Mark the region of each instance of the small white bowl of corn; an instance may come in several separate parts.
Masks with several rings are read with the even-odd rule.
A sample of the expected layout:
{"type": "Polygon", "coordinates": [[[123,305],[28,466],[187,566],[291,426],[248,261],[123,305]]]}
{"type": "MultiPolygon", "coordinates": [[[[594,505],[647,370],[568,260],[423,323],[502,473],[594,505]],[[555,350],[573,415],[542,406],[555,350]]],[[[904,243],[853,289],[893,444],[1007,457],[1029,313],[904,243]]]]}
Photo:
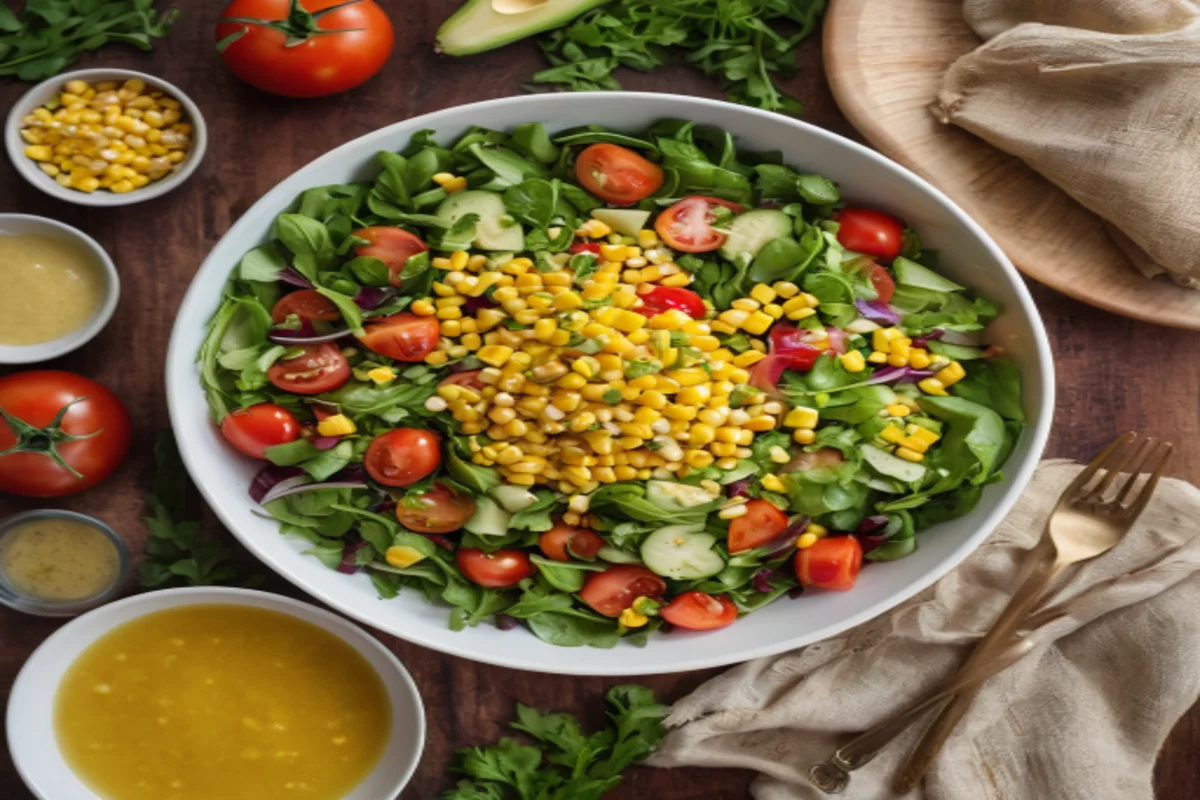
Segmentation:
{"type": "Polygon", "coordinates": [[[5,133],[6,149],[18,172],[37,188],[64,201],[83,205],[105,207],[125,205],[160,197],[187,179],[202,160],[207,144],[206,126],[197,105],[178,88],[158,78],[135,71],[115,69],[88,69],[61,74],[36,85],[14,104],[8,116],[5,133]]]}

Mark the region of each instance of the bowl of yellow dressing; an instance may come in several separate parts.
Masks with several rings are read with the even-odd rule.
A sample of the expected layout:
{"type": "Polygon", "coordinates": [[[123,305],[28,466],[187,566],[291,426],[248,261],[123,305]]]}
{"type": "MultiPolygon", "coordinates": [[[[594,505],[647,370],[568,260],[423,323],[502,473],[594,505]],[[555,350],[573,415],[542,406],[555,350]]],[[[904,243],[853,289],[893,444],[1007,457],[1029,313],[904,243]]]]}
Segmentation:
{"type": "Polygon", "coordinates": [[[0,520],[0,603],[20,611],[41,616],[74,616],[110,600],[119,594],[131,571],[131,556],[123,539],[104,523],[92,517],[69,511],[48,509],[25,512],[0,520]]]}
{"type": "Polygon", "coordinates": [[[7,734],[14,763],[33,795],[44,800],[254,800],[294,798],[309,800],[389,800],[398,796],[417,766],[425,738],[424,710],[414,681],[395,656],[360,628],[342,618],[308,604],[277,595],[241,589],[208,587],[151,592],[103,606],[59,629],[30,658],[14,683],[7,711],[7,734]]]}
{"type": "Polygon", "coordinates": [[[22,214],[0,214],[0,320],[0,364],[22,364],[44,361],[63,355],[90,341],[110,320],[118,302],[120,285],[115,265],[100,245],[82,231],[52,219],[22,214]]]}

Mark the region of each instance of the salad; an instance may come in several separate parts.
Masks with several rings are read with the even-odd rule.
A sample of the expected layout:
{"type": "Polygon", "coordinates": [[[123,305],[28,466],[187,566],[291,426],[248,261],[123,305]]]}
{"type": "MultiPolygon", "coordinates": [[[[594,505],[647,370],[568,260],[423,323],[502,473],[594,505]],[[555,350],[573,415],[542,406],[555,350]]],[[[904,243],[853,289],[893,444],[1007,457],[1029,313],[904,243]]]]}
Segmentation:
{"type": "Polygon", "coordinates": [[[786,595],[853,588],[863,563],[900,559],[916,550],[919,530],[969,512],[999,473],[1022,428],[1019,373],[986,336],[999,307],[936,272],[938,254],[887,212],[845,204],[832,181],[783,163],[779,153],[747,152],[725,132],[667,119],[636,136],[591,126],[552,136],[537,122],[502,131],[475,127],[451,143],[423,130],[400,153],[380,152],[374,180],[309,189],[275,224],[275,239],[247,253],[234,269],[197,359],[212,416],[233,448],[264,463],[249,492],[285,533],[311,542],[310,553],[341,573],[365,572],[385,599],[412,589],[449,608],[450,627],[522,625],[552,645],[611,647],[623,638],[642,645],[653,630],[719,628],[786,595]]]}

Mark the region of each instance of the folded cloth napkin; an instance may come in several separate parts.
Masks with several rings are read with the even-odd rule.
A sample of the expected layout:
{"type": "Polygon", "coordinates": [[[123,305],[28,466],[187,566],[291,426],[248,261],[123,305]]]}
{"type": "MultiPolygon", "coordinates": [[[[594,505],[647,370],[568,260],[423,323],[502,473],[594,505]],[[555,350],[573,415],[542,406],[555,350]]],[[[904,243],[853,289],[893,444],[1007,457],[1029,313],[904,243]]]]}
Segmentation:
{"type": "MultiPolygon", "coordinates": [[[[1041,613],[1033,626],[1047,643],[986,683],[914,796],[934,800],[1047,800],[1152,799],[1152,770],[1157,751],[1176,721],[1200,695],[1200,535],[1200,489],[1174,479],[1164,480],[1136,526],[1112,552],[1061,575],[1045,605],[1067,614],[1041,613]]],[[[749,768],[762,773],[751,789],[756,800],[813,800],[826,797],[807,778],[807,770],[854,736],[928,695],[953,673],[973,644],[993,624],[1018,584],[1021,568],[1059,494],[1082,467],[1072,461],[1044,461],[1024,495],[995,533],[956,570],[894,611],[835,638],[780,656],[749,662],[712,679],[673,707],[666,723],[672,729],[651,765],[749,768]]],[[[892,799],[891,780],[922,729],[919,724],[853,775],[846,799],[892,799]]]]}
{"type": "Polygon", "coordinates": [[[932,110],[942,122],[957,124],[1023,161],[1106,221],[1116,243],[1147,277],[1165,273],[1181,285],[1200,289],[1200,101],[1200,7],[1188,0],[965,0],[965,19],[987,43],[951,64],[932,110]]]}

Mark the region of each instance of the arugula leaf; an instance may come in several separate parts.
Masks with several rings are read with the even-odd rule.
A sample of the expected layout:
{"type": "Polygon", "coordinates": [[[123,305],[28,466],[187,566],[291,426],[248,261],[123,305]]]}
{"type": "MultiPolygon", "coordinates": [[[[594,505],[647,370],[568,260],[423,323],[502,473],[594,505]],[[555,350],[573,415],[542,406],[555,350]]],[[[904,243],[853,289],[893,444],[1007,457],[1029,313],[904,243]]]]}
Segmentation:
{"type": "Polygon", "coordinates": [[[550,530],[554,525],[552,515],[558,503],[556,496],[553,492],[546,490],[539,490],[534,493],[538,500],[523,510],[516,512],[509,521],[509,528],[515,530],[525,530],[539,532],[550,530]]]}

